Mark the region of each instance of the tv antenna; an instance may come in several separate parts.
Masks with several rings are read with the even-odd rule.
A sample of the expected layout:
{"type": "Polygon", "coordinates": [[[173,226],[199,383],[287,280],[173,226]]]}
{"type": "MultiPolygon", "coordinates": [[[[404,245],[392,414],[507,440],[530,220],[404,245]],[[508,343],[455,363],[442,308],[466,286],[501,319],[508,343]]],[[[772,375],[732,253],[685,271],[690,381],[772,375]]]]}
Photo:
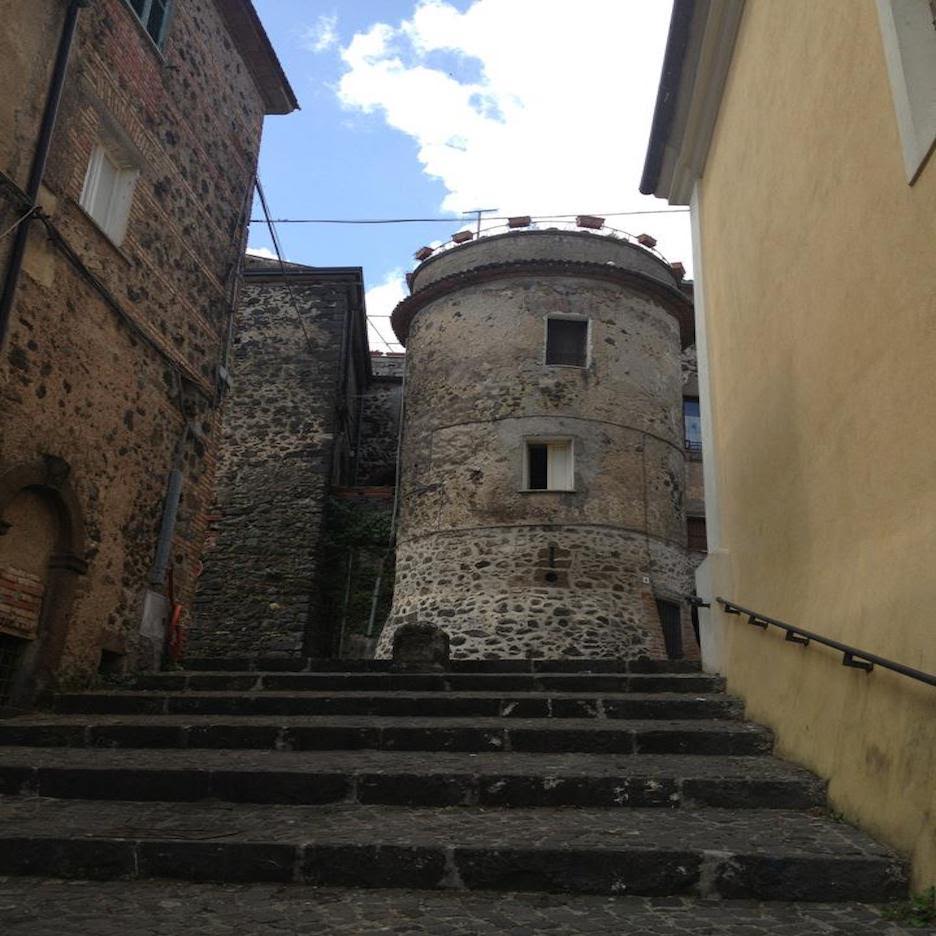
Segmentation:
{"type": "Polygon", "coordinates": [[[477,224],[476,229],[476,236],[480,237],[481,227],[482,215],[489,214],[498,210],[497,208],[493,208],[489,209],[474,209],[462,212],[463,215],[475,215],[477,224]]]}

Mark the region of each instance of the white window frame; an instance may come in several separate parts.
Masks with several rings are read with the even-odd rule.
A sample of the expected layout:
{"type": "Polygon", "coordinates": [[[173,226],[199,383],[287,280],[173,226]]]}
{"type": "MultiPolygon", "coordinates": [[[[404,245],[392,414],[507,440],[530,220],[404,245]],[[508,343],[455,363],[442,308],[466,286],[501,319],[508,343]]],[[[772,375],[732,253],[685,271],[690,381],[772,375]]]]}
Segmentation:
{"type": "Polygon", "coordinates": [[[936,26],[933,22],[933,8],[929,0],[876,0],[884,50],[903,153],[907,183],[913,184],[925,165],[936,143],[936,26]]]}
{"type": "Polygon", "coordinates": [[[545,316],[542,358],[543,365],[550,367],[570,367],[580,369],[587,368],[591,365],[592,351],[592,329],[590,317],[584,315],[569,313],[550,313],[545,316]],[[547,363],[547,357],[549,325],[550,320],[574,321],[586,323],[585,354],[585,364],[569,364],[547,363]]]}
{"type": "Polygon", "coordinates": [[[532,436],[524,438],[522,452],[522,473],[520,490],[523,492],[540,493],[563,491],[567,492],[575,490],[575,439],[569,436],[532,436]],[[529,488],[529,451],[531,445],[547,445],[547,488],[529,488]],[[568,450],[568,466],[561,481],[554,476],[556,468],[553,452],[560,447],[568,450]]]}
{"type": "Polygon", "coordinates": [[[79,202],[85,212],[115,245],[120,246],[125,238],[134,191],[140,171],[126,158],[115,154],[113,150],[98,142],[92,151],[79,202]],[[115,181],[104,210],[99,217],[94,210],[103,183],[102,172],[106,161],[115,169],[115,181]]]}

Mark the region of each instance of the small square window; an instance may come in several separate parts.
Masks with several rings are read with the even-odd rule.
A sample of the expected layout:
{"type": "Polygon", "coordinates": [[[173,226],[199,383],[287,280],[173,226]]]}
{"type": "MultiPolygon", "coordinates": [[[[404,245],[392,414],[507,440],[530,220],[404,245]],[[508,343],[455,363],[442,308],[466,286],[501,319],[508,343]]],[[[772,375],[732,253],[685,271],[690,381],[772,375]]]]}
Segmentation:
{"type": "Polygon", "coordinates": [[[531,439],[526,442],[524,473],[525,490],[548,490],[569,491],[574,490],[573,451],[571,439],[531,439]]]}
{"type": "Polygon", "coordinates": [[[550,365],[564,365],[584,367],[587,365],[588,329],[588,320],[557,318],[548,318],[546,322],[547,328],[545,364],[550,365]]]}
{"type": "Polygon", "coordinates": [[[79,203],[113,243],[120,245],[125,237],[134,187],[139,174],[137,169],[98,144],[92,154],[79,203]]]}

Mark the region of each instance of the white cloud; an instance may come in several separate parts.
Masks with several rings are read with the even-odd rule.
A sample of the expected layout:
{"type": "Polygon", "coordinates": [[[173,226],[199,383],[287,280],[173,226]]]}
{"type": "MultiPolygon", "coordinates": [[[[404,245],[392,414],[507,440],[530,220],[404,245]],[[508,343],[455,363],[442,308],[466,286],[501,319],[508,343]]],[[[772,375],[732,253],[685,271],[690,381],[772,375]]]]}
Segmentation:
{"type": "Polygon", "coordinates": [[[387,351],[389,346],[389,350],[396,351],[403,350],[391,328],[389,317],[396,305],[409,294],[405,282],[405,272],[399,268],[387,273],[382,282],[366,291],[365,302],[369,323],[369,342],[371,350],[387,351]]]}
{"type": "MultiPolygon", "coordinates": [[[[657,0],[476,0],[463,14],[445,0],[418,0],[411,18],[397,25],[378,23],[354,37],[340,52],[347,69],[338,86],[339,98],[348,109],[379,114],[388,125],[416,139],[424,173],[442,181],[448,193],[439,207],[456,213],[479,207],[496,207],[499,214],[593,213],[667,208],[666,203],[637,193],[660,71],[671,5],[657,0]]],[[[691,261],[687,215],[609,219],[610,224],[636,234],[645,230],[658,238],[660,249],[673,260],[691,261]]]]}
{"type": "Polygon", "coordinates": [[[337,45],[339,41],[339,36],[337,32],[337,14],[323,14],[318,17],[314,25],[306,29],[303,38],[305,46],[314,53],[321,53],[337,45]]]}
{"type": "Polygon", "coordinates": [[[258,247],[248,246],[246,250],[246,254],[253,256],[269,259],[277,259],[275,252],[269,248],[264,246],[258,247]]]}

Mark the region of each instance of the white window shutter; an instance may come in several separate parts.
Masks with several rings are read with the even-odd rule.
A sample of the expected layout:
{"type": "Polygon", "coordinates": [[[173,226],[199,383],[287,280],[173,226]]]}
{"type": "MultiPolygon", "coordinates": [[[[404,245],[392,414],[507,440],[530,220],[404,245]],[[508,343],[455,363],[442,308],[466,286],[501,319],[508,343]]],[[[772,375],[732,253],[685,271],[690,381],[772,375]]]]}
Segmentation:
{"type": "Polygon", "coordinates": [[[124,240],[133,193],[139,173],[137,169],[127,165],[122,166],[110,156],[103,146],[97,145],[92,154],[80,199],[80,205],[117,246],[124,240]]]}
{"type": "Polygon", "coordinates": [[[571,440],[548,443],[547,476],[547,485],[550,490],[573,490],[573,469],[571,440]]]}

